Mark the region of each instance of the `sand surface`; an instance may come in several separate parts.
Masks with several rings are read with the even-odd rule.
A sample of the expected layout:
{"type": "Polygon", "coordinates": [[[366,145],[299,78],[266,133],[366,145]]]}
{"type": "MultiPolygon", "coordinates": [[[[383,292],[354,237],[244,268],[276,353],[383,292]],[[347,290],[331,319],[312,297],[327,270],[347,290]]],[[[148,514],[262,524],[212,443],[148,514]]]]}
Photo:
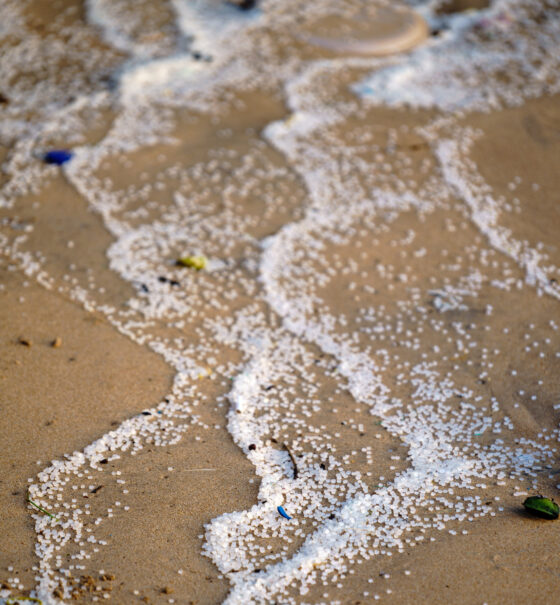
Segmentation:
{"type": "Polygon", "coordinates": [[[190,40],[170,3],[94,4],[109,21],[96,20],[80,2],[58,1],[47,8],[40,2],[6,3],[4,19],[13,32],[0,31],[6,88],[0,86],[2,185],[0,198],[0,478],[0,603],[17,603],[19,595],[44,602],[185,603],[501,603],[554,602],[560,588],[559,524],[530,516],[521,505],[527,495],[559,493],[558,418],[560,379],[559,245],[560,73],[545,38],[529,74],[512,41],[524,40],[523,57],[532,62],[532,25],[557,23],[543,7],[518,2],[489,14],[486,2],[441,2],[435,17],[382,3],[365,12],[360,3],[328,3],[290,10],[270,1],[272,18],[262,26],[253,12],[216,2],[194,3],[201,26],[190,40]],[[75,149],[77,155],[64,167],[45,166],[40,153],[61,146],[75,149]],[[201,272],[176,264],[179,257],[203,253],[209,262],[201,272]],[[233,24],[221,41],[212,18],[233,24]],[[288,522],[276,512],[279,504],[294,518],[288,522]],[[482,62],[462,69],[466,55],[482,62]],[[436,66],[448,54],[449,72],[436,66]],[[479,47],[496,63],[477,58],[479,47]]]}

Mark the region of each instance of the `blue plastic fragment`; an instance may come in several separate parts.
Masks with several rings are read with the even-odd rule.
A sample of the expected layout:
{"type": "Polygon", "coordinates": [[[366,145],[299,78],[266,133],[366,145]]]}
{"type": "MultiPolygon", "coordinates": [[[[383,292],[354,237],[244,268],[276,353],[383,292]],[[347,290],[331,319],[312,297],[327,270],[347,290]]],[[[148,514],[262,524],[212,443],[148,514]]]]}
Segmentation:
{"type": "Polygon", "coordinates": [[[60,165],[64,164],[70,160],[73,156],[73,152],[66,150],[63,149],[59,150],[52,150],[45,153],[44,157],[44,161],[49,164],[60,165]]]}
{"type": "Polygon", "coordinates": [[[291,521],[292,517],[288,515],[282,506],[278,506],[277,509],[280,515],[285,518],[291,521]]]}

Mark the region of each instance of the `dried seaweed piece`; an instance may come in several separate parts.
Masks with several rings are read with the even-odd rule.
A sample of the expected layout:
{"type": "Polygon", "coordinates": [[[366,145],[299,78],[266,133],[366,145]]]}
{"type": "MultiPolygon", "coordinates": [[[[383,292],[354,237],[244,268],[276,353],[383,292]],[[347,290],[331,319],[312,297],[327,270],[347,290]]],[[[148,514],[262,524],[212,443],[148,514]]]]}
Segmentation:
{"type": "Polygon", "coordinates": [[[293,467],[293,479],[297,479],[298,477],[299,472],[295,458],[286,443],[281,444],[287,452],[292,463],[293,467]]]}

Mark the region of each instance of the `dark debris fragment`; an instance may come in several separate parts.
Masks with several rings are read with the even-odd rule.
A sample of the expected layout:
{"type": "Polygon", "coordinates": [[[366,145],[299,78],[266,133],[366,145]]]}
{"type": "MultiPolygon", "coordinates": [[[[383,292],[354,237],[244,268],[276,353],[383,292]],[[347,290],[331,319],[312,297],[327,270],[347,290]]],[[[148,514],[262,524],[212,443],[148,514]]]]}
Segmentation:
{"type": "Polygon", "coordinates": [[[529,513],[544,519],[553,520],[559,518],[560,508],[556,502],[552,499],[540,495],[538,496],[529,496],[522,504],[529,513]]]}

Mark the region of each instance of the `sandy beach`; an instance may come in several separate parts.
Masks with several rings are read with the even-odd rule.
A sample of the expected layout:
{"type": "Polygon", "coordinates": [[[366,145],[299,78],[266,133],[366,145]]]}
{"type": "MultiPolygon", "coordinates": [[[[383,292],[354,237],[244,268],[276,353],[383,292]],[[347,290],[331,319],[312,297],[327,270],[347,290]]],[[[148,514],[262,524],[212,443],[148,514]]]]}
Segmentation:
{"type": "Polygon", "coordinates": [[[230,3],[218,0],[14,2],[0,5],[0,426],[0,603],[66,603],[291,604],[448,603],[482,605],[555,600],[560,588],[559,522],[536,517],[522,506],[527,496],[559,496],[560,256],[559,244],[560,68],[556,45],[560,24],[556,3],[525,0],[390,3],[353,1],[230,3]],[[50,162],[51,151],[69,151],[67,158],[50,162]]]}

